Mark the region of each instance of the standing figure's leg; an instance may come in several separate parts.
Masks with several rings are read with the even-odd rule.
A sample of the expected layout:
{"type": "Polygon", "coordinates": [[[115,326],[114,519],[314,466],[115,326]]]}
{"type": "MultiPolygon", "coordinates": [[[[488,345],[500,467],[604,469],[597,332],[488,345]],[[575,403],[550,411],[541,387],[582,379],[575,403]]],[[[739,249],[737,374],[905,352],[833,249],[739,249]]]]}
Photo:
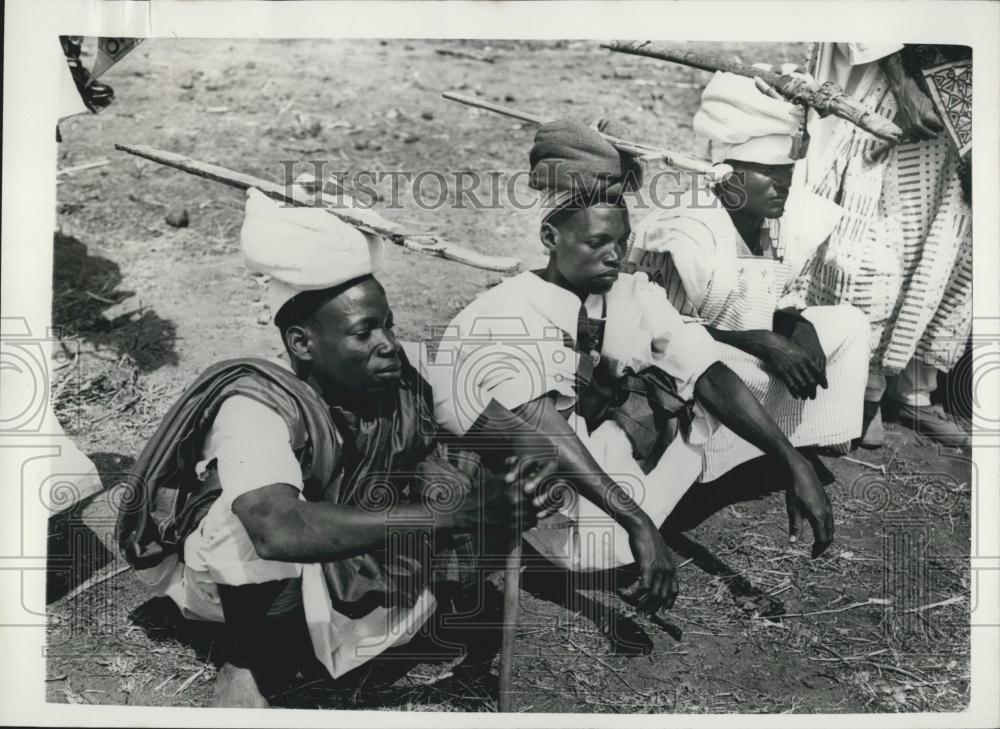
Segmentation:
{"type": "Polygon", "coordinates": [[[881,402],[887,388],[887,380],[883,374],[869,373],[865,394],[862,427],[862,433],[858,443],[862,447],[870,449],[876,449],[884,446],[885,436],[881,412],[881,402]]]}
{"type": "Polygon", "coordinates": [[[888,396],[892,400],[897,419],[906,426],[943,444],[957,446],[969,445],[969,434],[963,429],[939,406],[931,405],[931,393],[936,389],[938,369],[913,357],[888,389],[888,396]]]}

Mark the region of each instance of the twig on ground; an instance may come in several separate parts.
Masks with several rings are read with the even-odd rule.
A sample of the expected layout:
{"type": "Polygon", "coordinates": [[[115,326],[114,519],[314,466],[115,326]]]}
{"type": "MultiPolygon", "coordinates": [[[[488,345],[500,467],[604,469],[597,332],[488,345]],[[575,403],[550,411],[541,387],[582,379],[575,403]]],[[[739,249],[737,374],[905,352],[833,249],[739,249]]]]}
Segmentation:
{"type": "Polygon", "coordinates": [[[118,302],[90,291],[84,291],[85,295],[93,299],[106,304],[111,305],[118,303],[118,302]]]}
{"type": "Polygon", "coordinates": [[[688,631],[688,635],[703,635],[717,638],[724,637],[733,637],[735,634],[727,633],[716,633],[701,631],[688,631]]]}
{"type": "Polygon", "coordinates": [[[60,691],[66,698],[68,703],[75,704],[89,704],[94,703],[87,698],[87,697],[80,694],[73,690],[71,685],[68,684],[68,688],[62,689],[60,691]]]}
{"type": "Polygon", "coordinates": [[[57,171],[56,176],[61,177],[70,175],[80,171],[105,166],[110,164],[110,160],[106,158],[101,158],[77,165],[61,169],[57,171]]]}
{"type": "Polygon", "coordinates": [[[69,382],[73,381],[73,372],[77,370],[82,356],[78,354],[64,365],[57,366],[54,370],[59,370],[65,367],[71,367],[62,376],[59,382],[53,389],[50,398],[50,402],[57,403],[59,396],[65,388],[69,382]]]}
{"type": "Polygon", "coordinates": [[[715,680],[720,680],[749,692],[752,690],[736,682],[721,676],[712,676],[711,678],[715,680]]]}
{"type": "Polygon", "coordinates": [[[905,613],[911,613],[915,612],[919,613],[928,610],[936,608],[959,603],[965,600],[965,596],[955,596],[945,600],[901,611],[905,613]]]}
{"type": "Polygon", "coordinates": [[[848,456],[842,456],[841,459],[875,470],[880,471],[883,476],[887,475],[885,464],[879,465],[874,464],[848,456]]]}
{"type": "Polygon", "coordinates": [[[809,616],[823,614],[837,613],[856,608],[874,605],[889,605],[889,600],[881,598],[871,598],[867,601],[858,603],[854,603],[840,608],[802,613],[787,613],[776,617],[784,618],[809,616]]]}
{"type": "Polygon", "coordinates": [[[639,693],[621,674],[625,669],[615,668],[599,657],[587,649],[578,645],[571,640],[567,639],[567,642],[580,652],[599,663],[609,670],[613,672],[616,677],[627,687],[635,693],[639,693]]]}
{"type": "Polygon", "coordinates": [[[119,414],[138,402],[142,399],[140,395],[136,395],[131,398],[111,411],[92,420],[91,425],[95,424],[113,416],[119,414]]]}
{"type": "Polygon", "coordinates": [[[762,616],[761,624],[765,627],[783,630],[788,630],[788,627],[781,623],[776,621],[776,619],[782,616],[762,616]]]}
{"type": "Polygon", "coordinates": [[[823,662],[838,661],[848,662],[853,661],[863,661],[873,656],[883,654],[889,652],[888,648],[880,649],[864,655],[854,656],[843,656],[827,646],[819,644],[819,647],[832,653],[837,657],[832,659],[815,657],[817,658],[810,657],[810,660],[823,662]]]}
{"type": "Polygon", "coordinates": [[[497,60],[493,57],[464,51],[460,51],[446,48],[436,48],[434,52],[440,55],[450,56],[472,60],[492,64],[497,60]]]}
{"type": "Polygon", "coordinates": [[[205,672],[205,668],[203,665],[199,670],[194,673],[184,681],[174,693],[173,695],[176,696],[180,694],[184,691],[199,677],[205,672]]]}
{"type": "Polygon", "coordinates": [[[831,647],[819,642],[818,647],[825,650],[833,655],[838,659],[842,661],[846,661],[843,655],[831,647]]]}
{"type": "Polygon", "coordinates": [[[892,671],[907,676],[923,683],[931,683],[926,681],[926,679],[903,669],[893,666],[872,661],[865,661],[868,663],[880,669],[892,671]]]}
{"type": "Polygon", "coordinates": [[[153,691],[160,691],[172,680],[177,677],[178,674],[176,672],[171,674],[168,678],[164,679],[160,684],[153,688],[153,691]]]}

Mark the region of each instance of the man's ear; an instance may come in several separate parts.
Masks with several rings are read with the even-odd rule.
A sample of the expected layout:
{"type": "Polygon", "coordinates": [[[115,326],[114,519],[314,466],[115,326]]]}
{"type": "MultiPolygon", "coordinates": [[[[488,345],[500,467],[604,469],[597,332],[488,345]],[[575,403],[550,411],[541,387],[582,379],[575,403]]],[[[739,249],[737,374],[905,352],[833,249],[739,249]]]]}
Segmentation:
{"type": "Polygon", "coordinates": [[[729,207],[738,209],[743,207],[747,201],[747,194],[745,184],[745,170],[734,165],[734,172],[714,186],[714,191],[717,196],[723,203],[729,207]]]}
{"type": "Polygon", "coordinates": [[[558,230],[550,223],[546,222],[541,225],[540,230],[540,239],[542,244],[549,253],[553,252],[557,246],[559,234],[558,230]]]}
{"type": "Polygon", "coordinates": [[[307,327],[297,324],[288,327],[285,333],[285,345],[290,355],[297,360],[302,361],[312,361],[311,348],[311,333],[307,327]]]}

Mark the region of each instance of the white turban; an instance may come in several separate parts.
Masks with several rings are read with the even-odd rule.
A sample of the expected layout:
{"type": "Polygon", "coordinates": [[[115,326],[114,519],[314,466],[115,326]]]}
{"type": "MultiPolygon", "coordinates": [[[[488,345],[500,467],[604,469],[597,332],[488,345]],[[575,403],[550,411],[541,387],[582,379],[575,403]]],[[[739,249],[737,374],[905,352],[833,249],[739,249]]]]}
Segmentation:
{"type": "Polygon", "coordinates": [[[328,288],[374,272],[381,258],[382,236],[365,234],[322,208],[291,207],[275,202],[255,188],[248,188],[244,222],[241,231],[241,245],[245,261],[252,272],[269,276],[267,299],[272,317],[288,301],[300,292],[328,288]]]}
{"type": "MultiPolygon", "coordinates": [[[[792,139],[801,126],[803,113],[800,107],[784,100],[772,98],[757,89],[752,78],[717,71],[702,93],[701,106],[692,123],[696,136],[708,142],[708,154],[714,164],[729,159],[768,164],[791,164],[796,161],[791,158],[792,139]]],[[[759,66],[766,71],[770,67],[759,66]]]]}

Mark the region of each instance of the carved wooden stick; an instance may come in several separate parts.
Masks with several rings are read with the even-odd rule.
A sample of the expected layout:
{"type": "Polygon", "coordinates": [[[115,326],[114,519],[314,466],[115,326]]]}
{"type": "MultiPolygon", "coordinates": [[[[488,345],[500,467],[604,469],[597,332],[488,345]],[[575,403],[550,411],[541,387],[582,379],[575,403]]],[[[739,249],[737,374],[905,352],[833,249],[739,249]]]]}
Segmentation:
{"type": "MultiPolygon", "coordinates": [[[[659,159],[670,166],[708,176],[713,182],[719,182],[732,172],[732,167],[724,164],[714,165],[709,161],[676,153],[664,148],[642,144],[601,133],[603,137],[619,150],[635,157],[659,159]]],[[[499,105],[453,92],[446,92],[441,95],[447,99],[470,106],[483,109],[539,126],[550,123],[550,119],[516,109],[499,105]]]]}
{"type": "MultiPolygon", "coordinates": [[[[370,210],[354,207],[341,209],[324,205],[325,210],[362,231],[380,234],[390,241],[407,249],[491,271],[508,272],[517,270],[521,260],[512,257],[483,254],[443,240],[435,236],[413,233],[370,210]]],[[[316,207],[318,198],[296,185],[286,186],[212,164],[202,162],[186,156],[141,145],[115,144],[116,149],[207,179],[244,190],[254,187],[273,199],[302,207],[316,207]]]]}
{"type": "Polygon", "coordinates": [[[521,558],[522,552],[520,531],[513,536],[506,559],[504,575],[504,594],[502,637],[499,668],[500,672],[499,683],[499,711],[504,713],[513,711],[513,685],[512,672],[519,610],[521,558]]]}
{"type": "Polygon", "coordinates": [[[898,143],[904,132],[890,120],[865,107],[850,97],[836,84],[829,82],[817,86],[795,77],[757,68],[715,55],[674,49],[647,41],[615,41],[601,46],[615,52],[637,55],[673,62],[707,71],[723,71],[751,78],[760,78],[789,101],[805,104],[815,109],[822,116],[833,115],[847,120],[875,136],[887,141],[898,143]]]}

